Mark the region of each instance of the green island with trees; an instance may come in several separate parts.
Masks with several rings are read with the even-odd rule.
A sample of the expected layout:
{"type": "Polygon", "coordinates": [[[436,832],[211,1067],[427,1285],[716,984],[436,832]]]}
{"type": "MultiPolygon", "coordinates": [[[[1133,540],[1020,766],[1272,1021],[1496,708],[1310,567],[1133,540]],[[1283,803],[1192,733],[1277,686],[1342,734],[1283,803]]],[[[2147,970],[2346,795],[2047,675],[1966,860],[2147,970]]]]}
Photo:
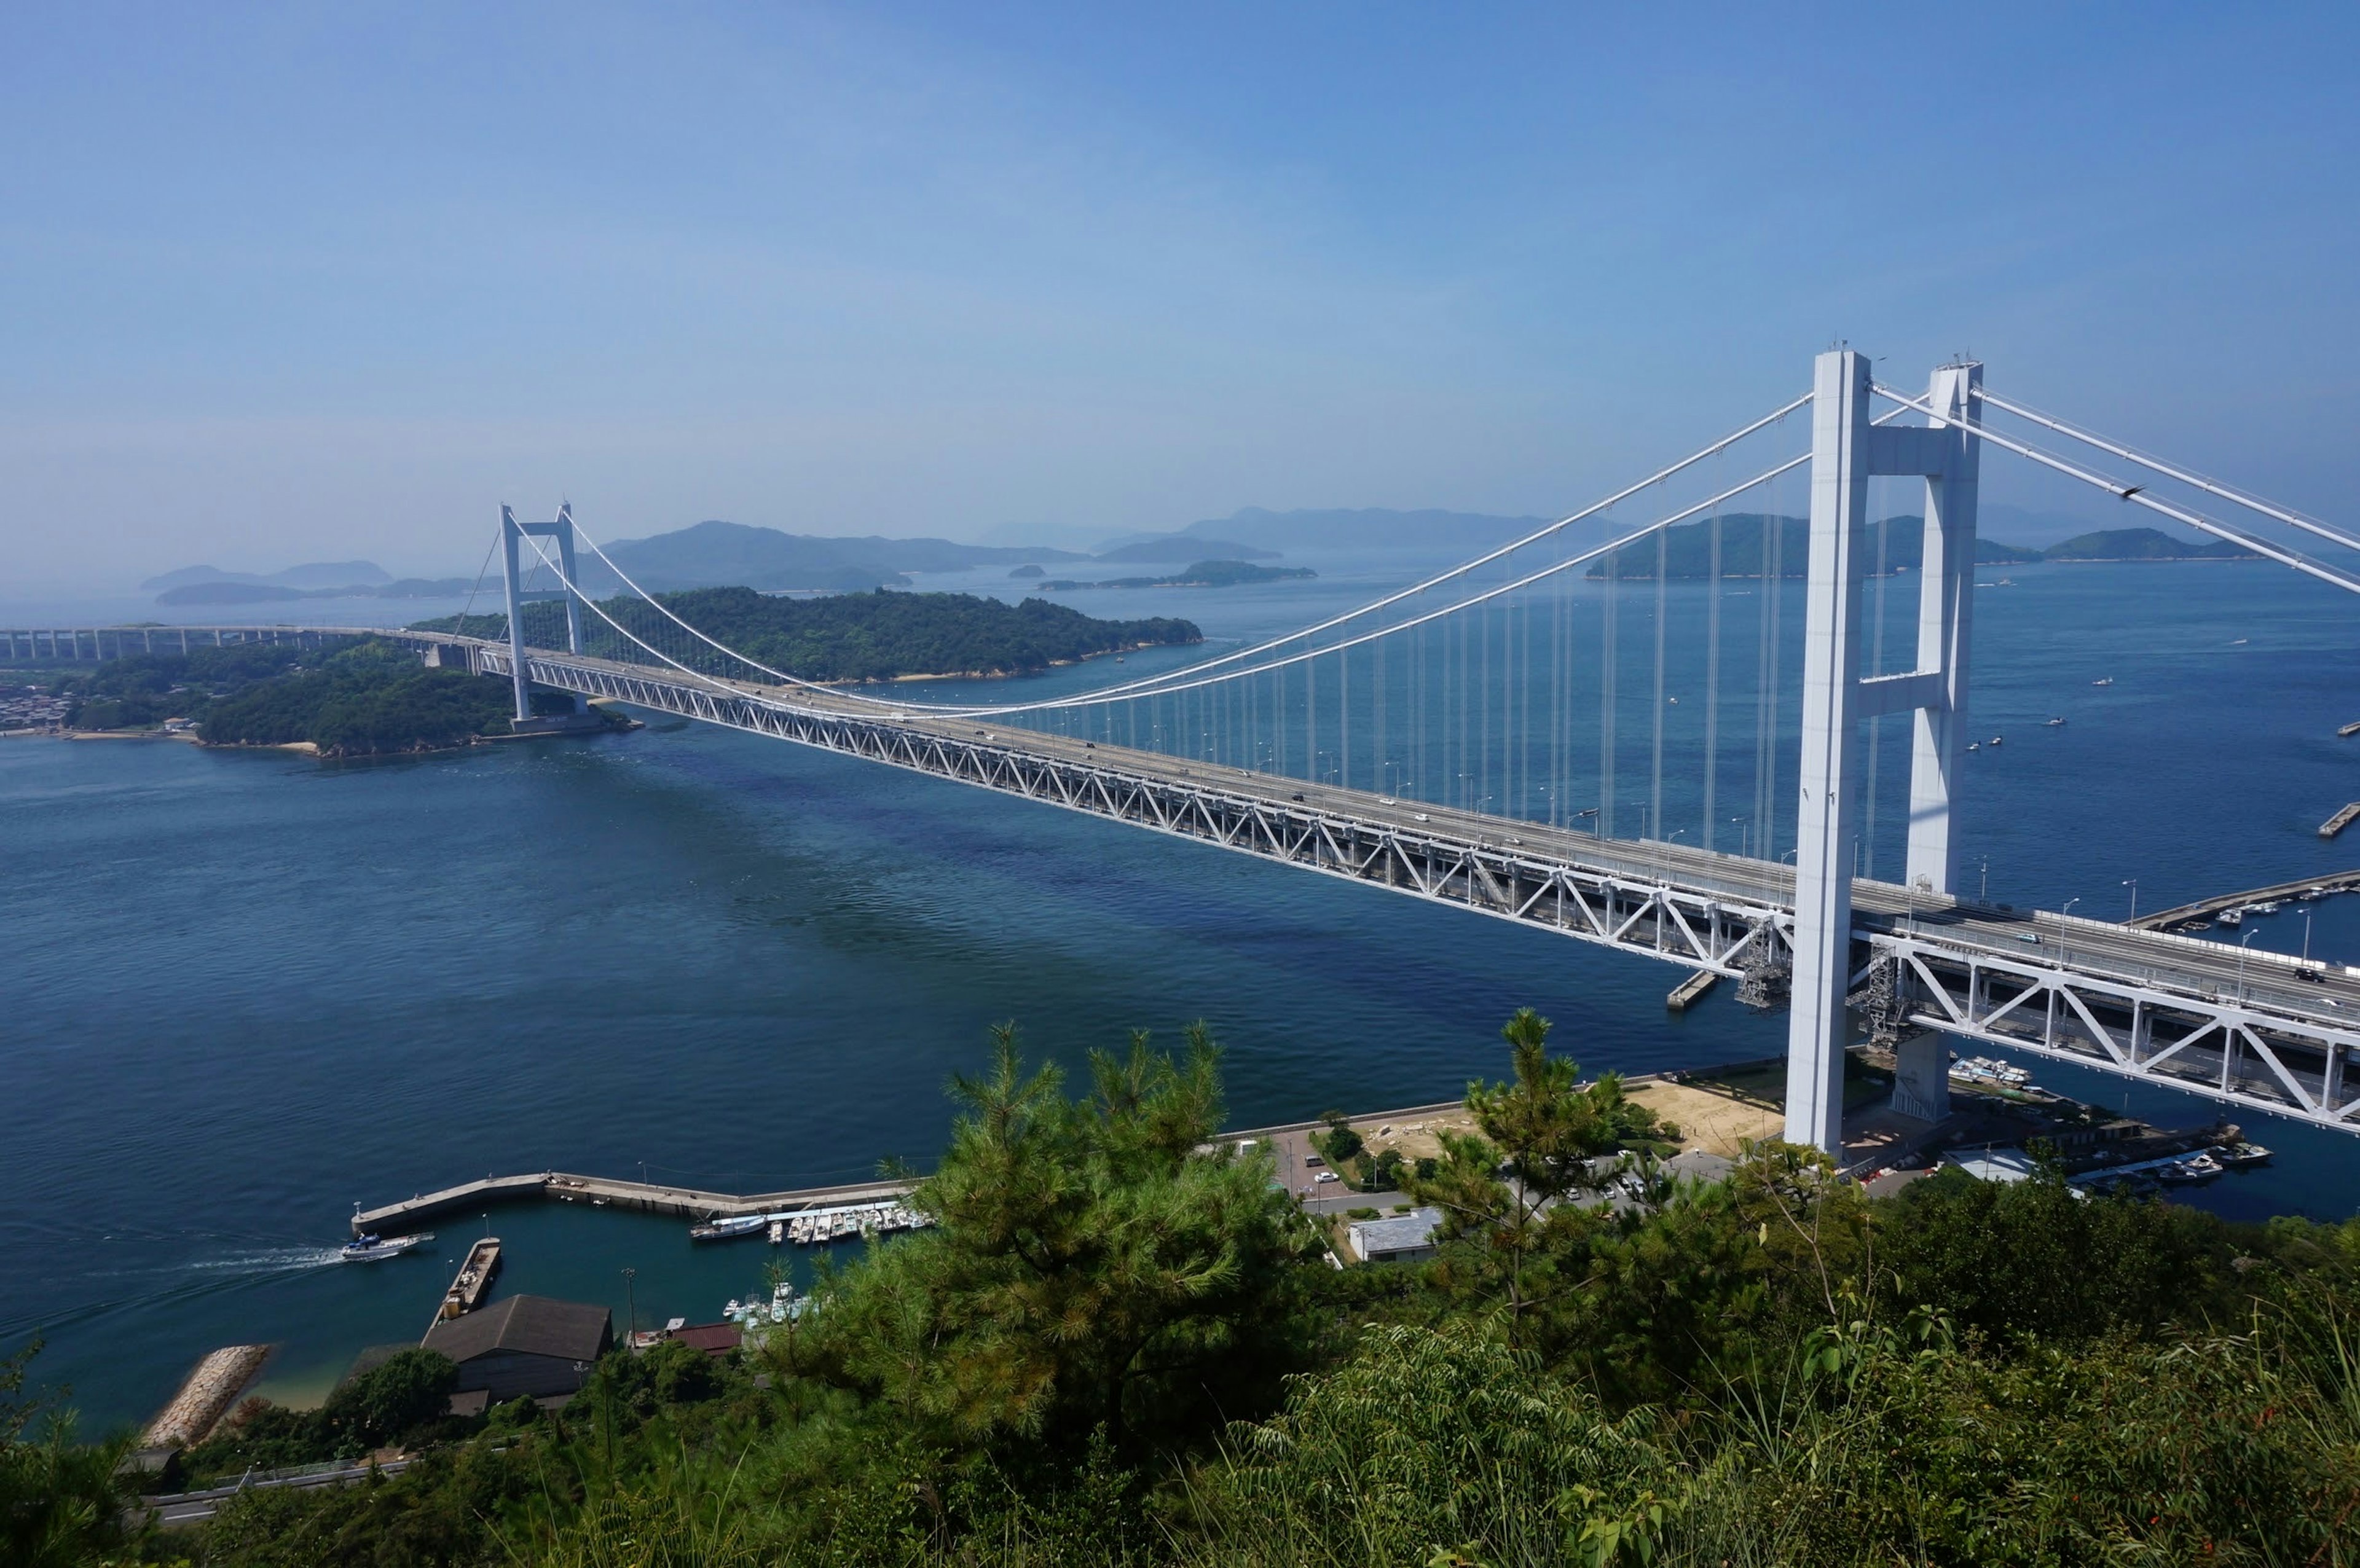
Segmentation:
{"type": "Polygon", "coordinates": [[[1060,579],[1043,582],[1039,585],[1045,591],[1065,592],[1096,589],[1130,589],[1164,587],[1217,588],[1317,577],[1316,572],[1309,568],[1275,568],[1233,560],[1208,560],[1194,563],[1169,576],[1084,580],[1060,579]]]}
{"type": "MultiPolygon", "coordinates": [[[[184,718],[205,744],[225,746],[313,746],[323,757],[354,757],[451,747],[481,737],[512,734],[513,695],[506,680],[423,666],[415,652],[377,638],[358,638],[319,648],[257,643],[192,648],[185,654],[132,654],[106,661],[87,673],[60,676],[54,690],[70,699],[66,726],[87,731],[137,731],[184,718]]],[[[536,692],[535,713],[571,711],[571,701],[561,693],[536,692]]]]}
{"type": "MultiPolygon", "coordinates": [[[[801,599],[768,594],[743,586],[686,590],[655,594],[657,603],[711,637],[762,663],[802,679],[818,681],[879,681],[925,676],[1005,676],[1033,673],[1098,656],[1203,640],[1198,627],[1185,619],[1105,620],[1035,597],[1016,604],[971,594],[885,590],[801,599]]],[[[674,627],[645,602],[625,594],[582,616],[585,653],[635,661],[643,657],[615,629],[617,625],[668,649],[681,640],[674,627]]],[[[533,646],[565,647],[563,604],[542,601],[525,607],[525,637],[533,646]]],[[[505,614],[445,616],[417,623],[411,627],[500,640],[508,635],[505,614]]],[[[727,675],[743,676],[742,664],[694,645],[675,654],[684,662],[727,675]]]]}
{"type": "Polygon", "coordinates": [[[1335,1268],[1331,1235],[1293,1205],[1264,1151],[1225,1138],[1218,1051],[1200,1026],[1175,1056],[1146,1041],[1094,1056],[1078,1096],[1000,1029],[985,1069],[952,1083],[960,1111],[941,1164],[909,1200],[936,1222],[820,1274],[806,1313],[718,1362],[676,1343],[607,1356],[562,1410],[519,1401],[464,1421],[446,1415],[447,1364],[416,1352],[355,1377],[314,1413],[249,1403],[188,1461],[192,1481],[394,1442],[415,1454],[405,1472],[344,1486],[241,1492],[207,1525],[169,1533],[125,1523],[119,1443],[83,1445],[54,1405],[25,1394],[22,1356],[0,1382],[0,1559],[14,1564],[528,1564],[571,1568],[781,1564],[1775,1565],[2351,1564],[2360,1529],[2360,1222],[2239,1225],[2157,1200],[2080,1197],[2049,1167],[2020,1185],[1987,1185],[1953,1170],[1874,1200],[1810,1149],[1760,1143],[1721,1181],[1670,1181],[1653,1158],[1669,1131],[1546,1049],[1547,1024],[1526,1010],[1509,1022],[1510,1077],[1468,1093],[1472,1127],[1396,1180],[1443,1216],[1428,1261],[1335,1268]]]}

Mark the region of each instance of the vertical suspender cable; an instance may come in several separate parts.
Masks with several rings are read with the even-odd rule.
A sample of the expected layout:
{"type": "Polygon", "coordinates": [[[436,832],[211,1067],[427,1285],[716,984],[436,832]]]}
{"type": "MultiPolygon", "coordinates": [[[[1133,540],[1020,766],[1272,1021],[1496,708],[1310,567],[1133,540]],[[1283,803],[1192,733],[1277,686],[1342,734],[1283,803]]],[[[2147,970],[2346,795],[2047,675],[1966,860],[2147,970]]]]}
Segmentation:
{"type": "Polygon", "coordinates": [[[1667,572],[1667,529],[1657,529],[1655,536],[1656,551],[1654,613],[1653,725],[1652,729],[1650,818],[1651,835],[1660,840],[1666,837],[1662,817],[1663,765],[1665,716],[1667,706],[1665,676],[1667,572]]]}
{"type": "Polygon", "coordinates": [[[1604,559],[1605,568],[1601,625],[1601,642],[1599,836],[1615,837],[1615,781],[1616,702],[1620,549],[1609,551],[1604,559]]]}
{"type": "Polygon", "coordinates": [[[1720,654],[1722,594],[1722,520],[1718,506],[1710,521],[1710,550],[1706,670],[1705,729],[1702,790],[1702,846],[1709,851],[1716,847],[1717,808],[1716,796],[1720,692],[1720,654]]]}
{"type": "MultiPolygon", "coordinates": [[[[1875,877],[1877,812],[1879,794],[1879,757],[1885,724],[1882,718],[1869,720],[1863,823],[1859,841],[1861,866],[1857,874],[1873,880],[1875,877]]],[[[1874,622],[1871,637],[1870,669],[1873,675],[1885,674],[1884,660],[1890,517],[1876,521],[1875,585],[1870,608],[1874,622]]]]}

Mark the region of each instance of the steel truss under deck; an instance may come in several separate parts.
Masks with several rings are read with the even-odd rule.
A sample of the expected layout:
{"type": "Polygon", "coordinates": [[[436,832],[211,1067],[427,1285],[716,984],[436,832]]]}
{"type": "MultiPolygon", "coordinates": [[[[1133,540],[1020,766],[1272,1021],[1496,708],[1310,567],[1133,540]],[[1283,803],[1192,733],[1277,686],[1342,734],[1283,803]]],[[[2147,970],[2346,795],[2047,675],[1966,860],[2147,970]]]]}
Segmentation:
{"type": "MultiPolygon", "coordinates": [[[[1299,805],[1199,780],[1150,776],[1099,763],[1044,755],[991,738],[962,736],[935,723],[868,717],[714,688],[600,660],[534,650],[527,655],[528,678],[537,684],[622,702],[941,777],[1454,906],[1732,977],[1784,961],[1791,916],[1774,906],[1535,856],[1441,832],[1412,832],[1343,811],[1299,805]]],[[[508,674],[507,649],[477,644],[475,667],[485,673],[508,674]]]]}
{"type": "MultiPolygon", "coordinates": [[[[997,738],[955,735],[941,722],[871,718],[724,691],[606,661],[535,651],[527,659],[530,680],[956,780],[1558,932],[1600,945],[1745,980],[1759,1000],[1777,999],[1775,978],[1791,961],[1792,910],[1682,884],[1541,857],[1444,832],[1410,831],[1339,810],[1280,801],[1206,780],[1144,776],[1101,763],[1044,755],[997,738]]],[[[1933,934],[1855,929],[1855,987],[1889,964],[1895,1021],[2110,1072],[2346,1131],[2360,1131],[2360,1085],[2351,1069],[2360,1033],[2202,987],[2014,957],[1933,934]]],[[[506,649],[475,645],[478,669],[507,674],[506,649]]]]}
{"type": "Polygon", "coordinates": [[[1854,986],[1869,985],[1891,1010],[1882,1023],[1911,1025],[2147,1081],[2210,1098],[2347,1131],[2360,1131],[2360,1088],[2352,1066],[2360,1051],[2360,1030],[2256,1003],[2235,985],[2182,985],[2005,955],[1901,932],[1877,932],[1869,938],[1870,962],[1852,975],[1854,986]]]}

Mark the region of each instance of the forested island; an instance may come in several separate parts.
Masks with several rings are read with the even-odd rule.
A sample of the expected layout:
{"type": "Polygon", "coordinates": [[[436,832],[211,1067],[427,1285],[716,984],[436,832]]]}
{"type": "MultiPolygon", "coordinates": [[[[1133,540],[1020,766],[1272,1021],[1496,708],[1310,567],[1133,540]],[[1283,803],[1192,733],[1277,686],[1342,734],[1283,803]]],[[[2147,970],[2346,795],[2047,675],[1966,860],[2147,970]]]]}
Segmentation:
{"type": "Polygon", "coordinates": [[[1273,568],[1236,560],[1199,561],[1173,574],[1160,577],[1135,577],[1092,580],[1052,580],[1040,584],[1045,590],[1130,589],[1164,587],[1221,587],[1316,577],[1316,572],[1310,568],[1273,568]]]}
{"type": "Polygon", "coordinates": [[[1393,1179],[1441,1218],[1430,1259],[1334,1267],[1331,1235],[1295,1209],[1268,1150],[1226,1138],[1218,1053],[1200,1026],[1176,1058],[1144,1042],[1093,1055],[1079,1090],[1022,1056],[1011,1025],[954,1092],[959,1113],[937,1170],[906,1200],[934,1222],[819,1276],[804,1310],[716,1357],[678,1340],[606,1355],[562,1409],[522,1399],[453,1415],[453,1365],[415,1349],[351,1378],[315,1412],[250,1401],[184,1460],[175,1486],[235,1481],[253,1467],[406,1451],[408,1469],[356,1486],[237,1492],[208,1524],[158,1537],[125,1526],[124,1441],[91,1447],[40,1423],[24,1358],[0,1367],[0,1519],[53,1563],[628,1565],[794,1563],[1229,1565],[1679,1565],[2062,1564],[2344,1562],[2360,1501],[2360,1222],[2236,1224],[2155,1199],[2081,1196],[2045,1162],[2025,1181],[1989,1185],[1955,1168],[1874,1199],[1812,1149],[1758,1142],[1721,1179],[1674,1181],[1646,1157],[1666,1129],[1631,1105],[1613,1074],[1585,1083],[1528,1010],[1510,1021],[1506,1081],[1469,1089],[1466,1129],[1393,1179]]]}
{"type": "MultiPolygon", "coordinates": [[[[373,637],[313,650],[275,643],[193,648],[185,654],[137,654],[109,660],[85,674],[61,677],[55,690],[68,700],[66,727],[91,732],[139,731],[178,721],[207,744],[231,746],[312,746],[324,757],[347,757],[442,748],[511,733],[512,691],[506,680],[423,667],[416,652],[373,637]]],[[[536,693],[535,711],[570,712],[571,701],[561,694],[536,693]]]]}
{"type": "MultiPolygon", "coordinates": [[[[1185,619],[1106,620],[1034,597],[1015,604],[963,593],[876,591],[796,600],[729,586],[656,594],[657,602],[714,639],[765,664],[808,681],[877,681],[928,676],[1028,674],[1107,653],[1201,641],[1199,628],[1185,619]]],[[[505,615],[439,617],[412,627],[497,639],[508,635],[505,615]]],[[[526,636],[537,646],[563,646],[563,605],[552,602],[526,606],[526,636]]],[[[639,600],[623,595],[602,604],[606,615],[644,637],[658,632],[660,617],[639,600]]],[[[596,615],[585,615],[585,652],[638,657],[607,623],[596,615]]]]}

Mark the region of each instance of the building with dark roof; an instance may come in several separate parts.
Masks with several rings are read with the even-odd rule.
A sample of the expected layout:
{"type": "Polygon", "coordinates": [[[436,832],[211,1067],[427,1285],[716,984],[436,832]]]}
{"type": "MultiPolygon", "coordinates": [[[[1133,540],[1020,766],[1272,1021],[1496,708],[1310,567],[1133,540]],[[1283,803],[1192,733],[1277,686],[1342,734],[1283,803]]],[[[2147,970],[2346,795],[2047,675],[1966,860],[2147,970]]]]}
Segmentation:
{"type": "Polygon", "coordinates": [[[602,1307],[530,1295],[515,1295],[454,1319],[438,1321],[424,1337],[423,1347],[444,1355],[458,1366],[457,1393],[483,1391],[491,1404],[520,1397],[545,1398],[574,1393],[584,1384],[589,1367],[614,1345],[611,1313],[602,1307]]]}
{"type": "Polygon", "coordinates": [[[667,1340],[682,1343],[710,1356],[722,1359],[739,1347],[743,1338],[741,1326],[735,1322],[667,1328],[662,1337],[667,1340]]]}

